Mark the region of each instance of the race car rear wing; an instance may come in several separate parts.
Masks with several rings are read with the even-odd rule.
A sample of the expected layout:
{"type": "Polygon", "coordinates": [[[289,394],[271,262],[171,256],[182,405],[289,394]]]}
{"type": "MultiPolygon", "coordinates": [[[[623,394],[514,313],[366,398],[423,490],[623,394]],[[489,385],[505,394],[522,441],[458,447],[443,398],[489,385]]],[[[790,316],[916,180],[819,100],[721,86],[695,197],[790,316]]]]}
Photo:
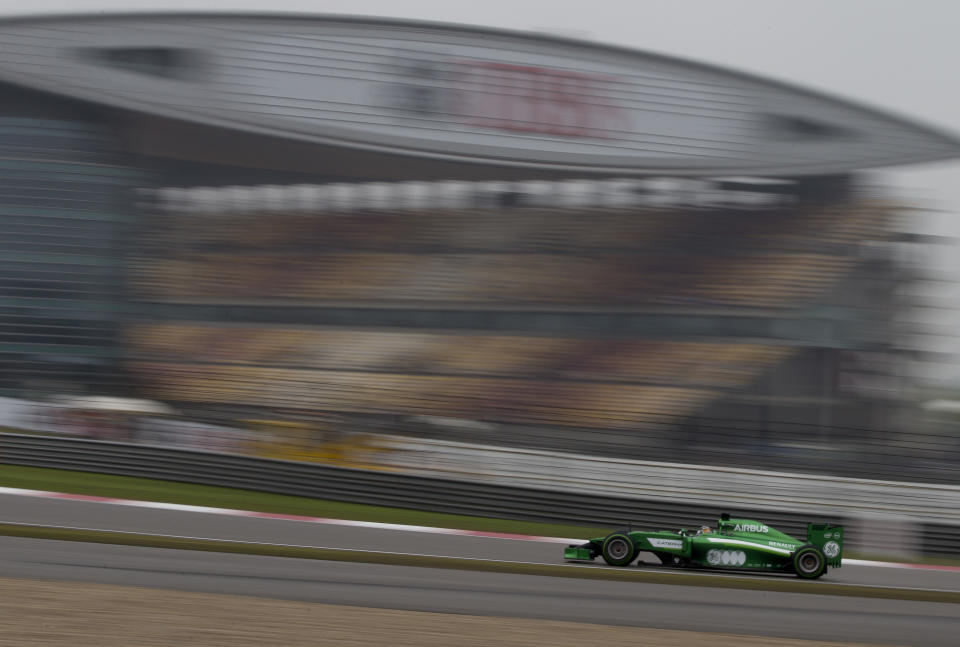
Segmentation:
{"type": "Polygon", "coordinates": [[[826,523],[808,523],[807,532],[807,541],[816,546],[822,551],[827,561],[827,566],[836,567],[841,567],[843,547],[843,526],[826,523]]]}

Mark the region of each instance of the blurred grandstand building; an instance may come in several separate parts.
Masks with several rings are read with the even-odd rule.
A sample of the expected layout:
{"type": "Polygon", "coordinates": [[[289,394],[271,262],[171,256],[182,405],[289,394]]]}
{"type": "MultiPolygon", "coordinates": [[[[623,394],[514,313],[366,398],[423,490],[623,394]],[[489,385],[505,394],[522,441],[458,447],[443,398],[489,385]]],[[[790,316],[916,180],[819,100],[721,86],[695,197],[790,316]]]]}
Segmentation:
{"type": "Polygon", "coordinates": [[[885,250],[898,209],[884,196],[870,193],[861,173],[870,168],[957,157],[960,141],[898,117],[773,81],[646,53],[540,35],[401,21],[298,16],[165,14],[8,20],[0,23],[0,287],[0,387],[4,396],[39,398],[67,392],[159,399],[201,420],[219,423],[254,418],[334,420],[337,427],[649,459],[771,465],[781,457],[843,467],[866,443],[896,446],[905,399],[895,318],[905,274],[885,250]]]}

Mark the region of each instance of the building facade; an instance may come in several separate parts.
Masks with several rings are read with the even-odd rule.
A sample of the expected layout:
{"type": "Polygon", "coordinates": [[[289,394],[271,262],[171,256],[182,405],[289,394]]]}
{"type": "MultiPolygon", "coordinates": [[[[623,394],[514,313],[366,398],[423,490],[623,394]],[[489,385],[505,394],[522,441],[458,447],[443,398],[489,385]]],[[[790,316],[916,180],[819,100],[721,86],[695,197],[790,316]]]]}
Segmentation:
{"type": "Polygon", "coordinates": [[[3,303],[0,307],[0,357],[5,395],[36,397],[65,392],[111,393],[163,400],[198,418],[221,421],[260,416],[335,420],[341,428],[456,436],[467,440],[666,460],[687,459],[771,466],[780,461],[841,468],[865,446],[896,435],[901,396],[855,389],[864,357],[896,355],[892,321],[898,277],[868,253],[885,239],[896,207],[866,192],[859,178],[869,168],[954,157],[960,145],[954,138],[869,108],[749,75],[645,53],[550,37],[456,26],[343,18],[164,14],[149,16],[78,16],[0,22],[0,156],[6,170],[0,192],[3,303]]]}

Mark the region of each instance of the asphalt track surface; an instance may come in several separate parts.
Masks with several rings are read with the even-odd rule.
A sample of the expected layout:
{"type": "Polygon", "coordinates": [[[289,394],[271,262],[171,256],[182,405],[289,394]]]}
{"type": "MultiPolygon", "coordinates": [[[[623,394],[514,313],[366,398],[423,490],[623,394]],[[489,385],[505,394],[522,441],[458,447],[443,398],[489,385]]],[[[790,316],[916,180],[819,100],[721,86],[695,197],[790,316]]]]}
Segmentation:
{"type": "MultiPolygon", "coordinates": [[[[742,634],[901,645],[952,645],[960,632],[960,608],[952,604],[676,586],[265,557],[0,537],[0,572],[6,577],[82,581],[376,607],[481,615],[497,615],[742,634]]],[[[434,534],[119,506],[97,503],[0,495],[0,521],[264,542],[560,564],[561,544],[530,541],[434,534]]],[[[823,581],[960,591],[960,572],[950,572],[849,566],[831,571],[823,581]]]]}

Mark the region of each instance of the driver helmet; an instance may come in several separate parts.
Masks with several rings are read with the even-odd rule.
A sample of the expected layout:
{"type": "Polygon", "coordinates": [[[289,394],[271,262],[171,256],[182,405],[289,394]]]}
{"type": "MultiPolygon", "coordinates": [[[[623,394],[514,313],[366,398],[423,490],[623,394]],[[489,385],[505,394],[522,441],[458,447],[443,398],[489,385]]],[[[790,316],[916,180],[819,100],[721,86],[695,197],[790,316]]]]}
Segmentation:
{"type": "Polygon", "coordinates": [[[712,533],[712,529],[708,526],[701,526],[700,530],[701,534],[712,533]]]}

